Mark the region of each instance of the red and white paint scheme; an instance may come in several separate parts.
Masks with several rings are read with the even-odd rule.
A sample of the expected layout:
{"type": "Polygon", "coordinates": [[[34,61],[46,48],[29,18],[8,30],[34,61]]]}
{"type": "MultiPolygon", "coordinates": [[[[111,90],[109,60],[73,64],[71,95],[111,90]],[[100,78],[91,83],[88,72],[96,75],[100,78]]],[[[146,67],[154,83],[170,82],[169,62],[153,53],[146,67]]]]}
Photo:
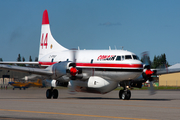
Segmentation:
{"type": "MultiPolygon", "coordinates": [[[[81,70],[81,73],[77,74],[77,78],[73,80],[69,79],[72,77],[68,77],[66,78],[68,79],[64,81],[70,81],[70,85],[73,84],[73,89],[69,89],[73,92],[78,91],[83,91],[101,93],[103,94],[111,91],[115,89],[121,81],[128,81],[133,80],[140,76],[142,74],[143,70],[143,66],[141,62],[135,54],[131,52],[124,50],[76,50],[76,66],[77,70],[81,70]],[[78,77],[79,74],[80,77],[78,77]]],[[[50,30],[49,20],[47,10],[45,10],[43,14],[43,16],[41,34],[39,52],[39,63],[43,66],[50,66],[56,63],[60,62],[66,62],[65,64],[65,68],[57,68],[57,70],[64,69],[64,70],[69,69],[71,70],[70,66],[68,66],[73,60],[72,50],[69,50],[58,43],[56,41],[53,37],[50,30]]],[[[64,76],[59,75],[62,76],[57,79],[56,77],[56,80],[63,81],[62,78],[68,75],[62,75],[64,76]]]]}
{"type": "MultiPolygon", "coordinates": [[[[46,69],[30,68],[4,65],[0,65],[0,68],[7,69],[16,70],[26,72],[30,72],[34,74],[38,74],[43,76],[51,85],[51,89],[47,89],[46,95],[47,99],[52,97],[56,99],[58,96],[58,90],[53,88],[59,85],[60,86],[64,86],[68,85],[70,89],[70,92],[88,92],[104,94],[116,89],[120,84],[124,89],[119,92],[119,99],[130,99],[131,95],[130,91],[128,90],[126,86],[130,86],[131,82],[135,83],[135,79],[142,75],[143,69],[143,64],[134,53],[124,50],[70,50],[64,47],[58,43],[53,37],[50,30],[50,26],[49,22],[48,13],[46,9],[43,14],[41,33],[40,40],[38,63],[42,66],[46,66],[46,69]]],[[[136,87],[138,86],[133,86],[136,87]]]]}

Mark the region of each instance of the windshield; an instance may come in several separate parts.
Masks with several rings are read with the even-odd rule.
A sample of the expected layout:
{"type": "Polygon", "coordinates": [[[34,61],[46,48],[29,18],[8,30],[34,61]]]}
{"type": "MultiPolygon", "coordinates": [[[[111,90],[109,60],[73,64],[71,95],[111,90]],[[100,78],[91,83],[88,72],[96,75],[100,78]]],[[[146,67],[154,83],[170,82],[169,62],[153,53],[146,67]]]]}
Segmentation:
{"type": "Polygon", "coordinates": [[[125,59],[132,59],[131,55],[125,55],[125,59]]]}
{"type": "Polygon", "coordinates": [[[133,55],[133,59],[138,60],[139,60],[139,57],[137,55],[133,55]]]}

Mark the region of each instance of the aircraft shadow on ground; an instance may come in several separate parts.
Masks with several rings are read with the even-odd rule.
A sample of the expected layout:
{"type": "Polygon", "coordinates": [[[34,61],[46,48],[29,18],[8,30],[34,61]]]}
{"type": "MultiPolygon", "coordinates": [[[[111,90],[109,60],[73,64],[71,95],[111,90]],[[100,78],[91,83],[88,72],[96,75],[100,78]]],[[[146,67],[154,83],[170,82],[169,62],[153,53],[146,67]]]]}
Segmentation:
{"type": "Polygon", "coordinates": [[[148,101],[170,101],[175,99],[153,99],[147,98],[149,99],[144,98],[140,99],[142,98],[135,98],[133,99],[134,98],[131,99],[132,101],[135,100],[148,101]]]}
{"type": "MultiPolygon", "coordinates": [[[[99,100],[122,100],[118,98],[110,98],[96,97],[69,97],[64,99],[86,99],[99,100]]],[[[142,99],[140,98],[133,98],[129,100],[132,101],[138,100],[145,101],[170,101],[175,99],[152,99],[146,98],[148,99],[144,98],[142,99]]]]}
{"type": "Polygon", "coordinates": [[[109,99],[107,100],[120,100],[117,98],[110,98],[96,97],[68,97],[68,99],[90,99],[103,100],[103,99],[105,100],[109,99]]]}
{"type": "Polygon", "coordinates": [[[15,99],[13,100],[18,99],[47,99],[45,98],[21,98],[23,97],[19,98],[13,98],[15,97],[11,98],[0,98],[0,100],[3,99],[15,99]]]}
{"type": "MultiPolygon", "coordinates": [[[[82,99],[87,100],[123,100],[118,98],[113,98],[99,97],[62,97],[64,98],[59,98],[56,100],[61,99],[81,99],[84,100],[82,99]]],[[[158,99],[152,98],[154,99],[148,98],[132,98],[129,100],[127,101],[169,101],[176,100],[180,100],[180,99],[166,99],[158,98],[160,99],[156,98],[158,99]]],[[[39,97],[35,98],[32,98],[28,97],[30,98],[24,97],[24,98],[22,97],[18,98],[19,97],[14,98],[16,97],[11,98],[7,97],[9,98],[0,98],[0,100],[11,99],[17,100],[20,99],[47,99],[45,98],[37,98],[39,97]]]]}

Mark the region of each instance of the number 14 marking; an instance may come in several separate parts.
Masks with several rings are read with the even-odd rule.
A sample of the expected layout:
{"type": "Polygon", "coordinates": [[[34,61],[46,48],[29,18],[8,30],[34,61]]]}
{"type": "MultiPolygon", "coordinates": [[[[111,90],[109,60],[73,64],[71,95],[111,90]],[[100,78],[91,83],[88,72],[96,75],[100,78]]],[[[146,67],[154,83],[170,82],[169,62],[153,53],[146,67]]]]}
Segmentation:
{"type": "Polygon", "coordinates": [[[44,40],[44,34],[43,32],[40,45],[41,45],[43,50],[43,45],[44,47],[45,45],[47,50],[48,40],[48,34],[47,32],[44,40]]]}

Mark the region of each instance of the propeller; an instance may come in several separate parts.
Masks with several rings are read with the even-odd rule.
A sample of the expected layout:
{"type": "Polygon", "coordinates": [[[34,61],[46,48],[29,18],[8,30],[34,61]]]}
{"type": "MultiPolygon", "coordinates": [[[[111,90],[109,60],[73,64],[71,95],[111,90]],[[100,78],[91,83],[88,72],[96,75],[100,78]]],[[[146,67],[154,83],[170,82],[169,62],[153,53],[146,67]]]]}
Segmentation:
{"type": "Polygon", "coordinates": [[[151,64],[150,60],[149,53],[150,52],[146,51],[142,53],[141,56],[144,66],[144,70],[142,74],[143,77],[145,81],[150,83],[150,89],[149,87],[150,92],[150,96],[151,95],[155,94],[155,90],[153,84],[153,79],[152,75],[155,75],[156,74],[156,70],[151,70],[151,64]]]}
{"type": "Polygon", "coordinates": [[[72,64],[71,62],[69,66],[70,67],[69,71],[70,75],[70,79],[71,79],[69,83],[70,83],[69,86],[69,93],[72,94],[76,94],[76,90],[74,89],[76,89],[76,85],[74,81],[72,81],[77,79],[77,75],[79,72],[79,70],[77,70],[76,65],[76,61],[77,49],[71,49],[72,60],[72,64]]]}

